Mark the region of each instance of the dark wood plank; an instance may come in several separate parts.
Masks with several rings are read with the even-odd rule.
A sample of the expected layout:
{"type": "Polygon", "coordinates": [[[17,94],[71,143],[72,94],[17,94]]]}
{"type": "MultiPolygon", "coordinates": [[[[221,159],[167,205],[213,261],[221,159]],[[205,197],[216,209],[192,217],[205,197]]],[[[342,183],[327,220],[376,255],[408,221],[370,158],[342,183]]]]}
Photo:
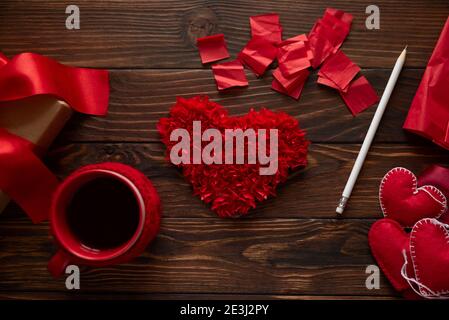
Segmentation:
{"type": "MultiPolygon", "coordinates": [[[[81,29],[76,31],[65,30],[66,2],[33,0],[22,1],[4,0],[0,2],[0,49],[10,55],[26,51],[43,53],[70,64],[83,66],[117,68],[201,68],[195,42],[196,37],[220,32],[225,34],[231,55],[235,57],[250,37],[249,26],[249,16],[269,12],[280,13],[285,37],[308,32],[317,18],[321,17],[325,8],[330,5],[328,1],[320,0],[309,2],[300,1],[214,0],[190,0],[150,1],[146,0],[98,1],[80,0],[76,2],[81,11],[81,29]]],[[[373,2],[365,0],[346,0],[331,4],[355,15],[352,31],[343,48],[362,67],[388,67],[405,45],[409,45],[408,66],[423,67],[427,61],[449,12],[449,3],[445,0],[417,0],[413,1],[395,0],[380,0],[376,2],[381,11],[381,29],[372,31],[365,28],[365,8],[373,2]]]]}
{"type": "MultiPolygon", "coordinates": [[[[367,290],[365,285],[367,265],[375,263],[368,248],[367,233],[372,221],[353,220],[349,221],[325,220],[267,219],[248,220],[218,219],[210,220],[163,218],[160,235],[142,256],[127,264],[99,269],[83,268],[81,274],[82,292],[117,292],[123,294],[130,292],[185,293],[196,293],[292,295],[396,295],[382,275],[380,290],[367,290]]],[[[40,290],[66,292],[64,280],[52,280],[45,266],[53,249],[46,224],[33,225],[26,219],[15,219],[11,221],[0,218],[0,291],[31,291],[40,290]]]]}
{"type": "MultiPolygon", "coordinates": [[[[123,142],[142,141],[159,141],[156,125],[160,118],[168,116],[169,109],[175,102],[176,96],[189,97],[201,94],[208,95],[228,109],[231,115],[240,115],[248,112],[251,107],[259,108],[264,107],[285,112],[299,119],[301,127],[307,130],[309,139],[315,142],[362,142],[376,108],[375,105],[357,116],[353,117],[336,91],[316,84],[316,74],[310,78],[299,101],[294,100],[271,90],[272,77],[267,75],[262,79],[257,79],[247,71],[250,82],[250,88],[233,90],[218,94],[211,71],[207,70],[153,70],[135,71],[113,71],[111,77],[111,98],[109,116],[102,118],[76,115],[62,134],[63,141],[119,141],[123,142]]],[[[377,134],[377,142],[417,141],[414,136],[403,131],[402,126],[422,74],[422,70],[405,70],[401,76],[377,134]]],[[[381,95],[392,70],[366,70],[362,72],[370,80],[381,95]]]]}
{"type": "Polygon", "coordinates": [[[356,295],[352,296],[344,295],[337,296],[337,295],[270,295],[265,294],[255,295],[232,293],[234,294],[199,293],[195,294],[169,293],[127,293],[123,294],[119,293],[91,293],[67,291],[63,292],[34,291],[15,292],[8,291],[4,292],[0,292],[0,300],[63,300],[76,300],[80,299],[87,300],[152,300],[186,300],[190,301],[195,300],[280,300],[349,300],[396,300],[401,298],[394,296],[364,296],[356,295]]]}
{"type": "MultiPolygon", "coordinates": [[[[109,161],[119,161],[132,165],[144,172],[154,183],[161,197],[165,217],[186,217],[213,218],[217,216],[198,197],[193,196],[190,184],[185,181],[180,171],[166,161],[164,155],[164,147],[160,144],[75,144],[65,146],[51,151],[48,160],[49,165],[60,177],[64,177],[80,166],[90,163],[109,161]]],[[[250,212],[249,218],[335,218],[335,208],[358,152],[360,145],[333,145],[313,144],[309,156],[309,165],[306,169],[293,172],[286,183],[278,188],[278,196],[258,204],[257,208],[250,212]]],[[[448,153],[436,147],[427,146],[417,147],[385,144],[374,146],[371,150],[344,215],[345,218],[380,218],[381,213],[378,201],[378,188],[380,180],[387,171],[396,166],[405,166],[417,174],[427,166],[434,163],[449,164],[448,153]]],[[[23,215],[16,206],[10,206],[5,215],[12,216],[23,215]]]]}

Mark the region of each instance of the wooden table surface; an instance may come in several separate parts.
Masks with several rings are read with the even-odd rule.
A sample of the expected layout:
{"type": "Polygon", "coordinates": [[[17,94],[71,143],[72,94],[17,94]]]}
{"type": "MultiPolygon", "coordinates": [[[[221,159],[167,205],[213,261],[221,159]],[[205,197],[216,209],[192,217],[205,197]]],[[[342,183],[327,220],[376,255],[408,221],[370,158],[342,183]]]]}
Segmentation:
{"type": "Polygon", "coordinates": [[[48,0],[1,0],[0,5],[0,50],[9,56],[27,51],[45,54],[69,65],[109,69],[111,73],[111,95],[109,116],[102,118],[76,115],[64,129],[45,159],[50,168],[62,178],[81,165],[103,161],[121,161],[142,170],[155,184],[163,203],[163,218],[160,234],[143,255],[128,264],[100,269],[82,268],[80,291],[67,291],[63,279],[53,280],[45,268],[55,248],[49,235],[48,224],[33,225],[14,204],[0,218],[0,298],[40,298],[59,299],[82,298],[307,298],[394,298],[398,296],[382,275],[380,290],[366,290],[366,266],[375,263],[368,247],[367,234],[371,224],[382,216],[378,202],[378,187],[380,179],[391,167],[404,166],[418,173],[431,163],[449,163],[448,153],[427,141],[404,132],[401,128],[426,64],[449,12],[449,2],[445,0],[377,0],[381,15],[381,30],[366,30],[365,25],[365,8],[373,2],[366,0],[337,1],[181,0],[158,1],[140,0],[63,1],[48,0]],[[178,170],[164,160],[164,150],[155,127],[159,118],[166,116],[176,96],[190,97],[198,94],[206,94],[226,107],[234,115],[244,114],[253,106],[285,111],[298,119],[312,142],[308,167],[292,174],[287,182],[278,189],[278,196],[262,203],[244,219],[220,219],[196,196],[178,170]],[[202,66],[194,42],[196,37],[221,32],[225,34],[233,58],[249,39],[249,16],[275,11],[280,14],[285,37],[307,32],[329,5],[354,14],[352,31],[341,49],[362,68],[362,72],[381,94],[396,58],[408,43],[407,61],[343,219],[336,219],[334,210],[376,107],[373,107],[353,118],[336,92],[316,85],[316,73],[309,79],[300,100],[296,101],[271,90],[271,71],[259,80],[248,70],[249,87],[218,94],[210,68],[202,66]],[[69,31],[65,27],[65,7],[73,2],[81,9],[81,29],[69,31]]]}

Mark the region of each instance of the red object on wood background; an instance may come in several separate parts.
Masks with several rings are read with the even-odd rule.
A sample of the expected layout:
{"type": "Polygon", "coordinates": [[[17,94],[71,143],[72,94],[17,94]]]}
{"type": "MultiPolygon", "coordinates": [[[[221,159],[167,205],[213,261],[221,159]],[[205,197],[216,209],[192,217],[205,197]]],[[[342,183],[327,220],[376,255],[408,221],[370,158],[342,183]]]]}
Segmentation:
{"type": "Polygon", "coordinates": [[[107,113],[109,98],[109,72],[105,70],[99,70],[66,66],[52,59],[33,53],[22,53],[14,57],[0,68],[0,101],[7,101],[16,100],[32,96],[45,94],[54,96],[57,98],[66,102],[75,110],[82,113],[93,115],[104,115],[107,113]]]}
{"type": "MultiPolygon", "coordinates": [[[[426,185],[430,185],[434,186],[440,190],[445,196],[447,201],[449,198],[449,168],[438,165],[431,165],[422,172],[418,178],[418,186],[420,187],[426,185]]],[[[438,219],[444,223],[449,224],[449,212],[438,219]]]]}
{"type": "MultiPolygon", "coordinates": [[[[193,164],[191,159],[189,164],[179,164],[185,177],[193,186],[194,194],[198,195],[206,203],[210,203],[212,208],[220,217],[229,217],[247,214],[251,208],[255,208],[257,203],[275,195],[277,186],[286,180],[291,169],[303,167],[307,164],[307,154],[309,142],[305,137],[305,132],[299,128],[298,120],[282,112],[273,112],[267,109],[256,111],[252,109],[245,115],[238,117],[230,117],[226,109],[220,105],[211,101],[206,97],[195,97],[190,99],[178,98],[176,104],[172,107],[168,118],[161,118],[157,126],[167,150],[167,157],[170,161],[170,150],[179,142],[170,140],[172,131],[181,128],[187,130],[190,137],[194,137],[192,125],[193,121],[201,121],[201,133],[207,129],[212,128],[216,129],[223,133],[225,129],[250,128],[255,130],[262,129],[278,129],[278,150],[277,171],[272,175],[261,175],[259,171],[261,165],[259,161],[255,164],[203,164],[193,164]]],[[[192,138],[189,145],[192,150],[192,142],[192,138]]],[[[236,146],[233,142],[234,154],[236,146]]],[[[269,134],[265,137],[268,141],[269,134]]]]}
{"type": "Polygon", "coordinates": [[[204,64],[224,59],[230,56],[227,48],[223,34],[218,34],[199,38],[197,40],[197,44],[201,59],[202,63],[204,64]]]}
{"type": "Polygon", "coordinates": [[[67,265],[73,263],[78,265],[105,266],[125,262],[142,254],[149,243],[158,233],[160,225],[161,206],[159,196],[151,181],[141,172],[125,164],[113,162],[107,162],[98,164],[88,165],[78,169],[65,179],[56,190],[51,203],[51,228],[60,249],[48,264],[48,269],[55,278],[63,274],[67,265]],[[94,177],[113,177],[122,181],[132,190],[139,204],[139,226],[132,238],[128,242],[117,248],[102,250],[92,250],[84,246],[68,227],[66,208],[74,193],[84,183],[94,177]]]}
{"type": "Polygon", "coordinates": [[[251,32],[252,38],[258,37],[263,38],[268,41],[274,44],[281,42],[282,38],[282,28],[280,22],[279,15],[274,13],[270,14],[266,14],[255,16],[250,17],[250,22],[251,32]]]}
{"type": "Polygon", "coordinates": [[[405,122],[403,128],[429,139],[444,148],[449,149],[449,50],[449,18],[448,18],[429,61],[422,79],[411,105],[405,122]]]}
{"type": "Polygon", "coordinates": [[[239,54],[238,58],[243,64],[249,68],[258,76],[263,75],[268,67],[273,62],[277,55],[277,48],[274,44],[263,38],[256,37],[250,40],[239,54]]]}
{"type": "MultiPolygon", "coordinates": [[[[71,108],[79,112],[95,115],[103,115],[107,113],[109,97],[109,72],[105,70],[88,69],[65,66],[54,60],[37,54],[29,53],[22,53],[9,60],[2,53],[0,56],[0,101],[5,102],[22,99],[38,95],[50,95],[69,104],[71,108]]],[[[0,159],[1,157],[0,189],[20,205],[34,222],[40,222],[48,216],[50,199],[58,182],[56,178],[44,165],[35,154],[35,146],[28,141],[0,128],[0,159]]]]}
{"type": "MultiPolygon", "coordinates": [[[[412,297],[416,298],[416,296],[405,279],[401,276],[401,269],[404,263],[403,251],[405,251],[409,261],[411,261],[410,252],[410,240],[409,235],[405,232],[400,224],[392,219],[385,218],[377,221],[371,226],[368,236],[369,244],[373,255],[376,261],[394,288],[405,297],[412,297]]],[[[412,276],[414,272],[411,263],[407,267],[407,273],[412,276]]]]}
{"type": "Polygon", "coordinates": [[[389,171],[384,177],[381,182],[379,193],[379,198],[382,211],[385,217],[391,218],[400,223],[404,227],[412,228],[415,223],[424,218],[439,218],[447,212],[447,201],[445,195],[439,189],[432,185],[426,185],[418,188],[417,178],[412,172],[404,168],[398,167],[389,171]]]}
{"type": "Polygon", "coordinates": [[[331,81],[335,84],[339,91],[347,92],[348,86],[349,84],[354,78],[361,69],[355,64],[340,50],[339,51],[326,60],[320,70],[318,74],[320,78],[326,78],[331,81]]]}
{"type": "Polygon", "coordinates": [[[278,64],[280,69],[284,76],[288,77],[292,76],[296,73],[305,69],[311,66],[311,62],[310,62],[313,58],[312,54],[307,44],[307,42],[303,41],[299,41],[297,42],[282,46],[279,48],[278,57],[278,64]]]}
{"type": "Polygon", "coordinates": [[[27,141],[0,128],[0,189],[10,196],[30,217],[35,224],[47,219],[49,213],[51,198],[59,183],[57,179],[46,167],[34,153],[34,145],[27,141]]]}
{"type": "Polygon", "coordinates": [[[221,63],[212,66],[214,76],[217,86],[218,90],[222,90],[233,87],[241,87],[249,85],[247,80],[243,66],[239,60],[234,61],[221,63]]]}
{"type": "Polygon", "coordinates": [[[349,86],[347,92],[340,92],[340,94],[349,109],[354,116],[363,111],[372,105],[378,102],[379,98],[376,92],[368,81],[364,76],[362,76],[352,82],[349,86]]]}

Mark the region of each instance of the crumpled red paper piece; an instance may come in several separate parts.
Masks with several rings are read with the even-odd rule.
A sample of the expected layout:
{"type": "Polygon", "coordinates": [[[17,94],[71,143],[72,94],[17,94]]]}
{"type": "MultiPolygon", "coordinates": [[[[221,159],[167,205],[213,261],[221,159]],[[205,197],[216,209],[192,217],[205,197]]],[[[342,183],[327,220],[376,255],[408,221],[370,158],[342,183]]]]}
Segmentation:
{"type": "MultiPolygon", "coordinates": [[[[318,75],[321,78],[326,78],[335,84],[330,86],[339,90],[340,91],[346,92],[349,84],[354,78],[361,70],[358,66],[351,61],[340,49],[339,51],[326,60],[319,72],[318,75]]],[[[326,84],[326,81],[320,80],[319,79],[319,83],[326,84]]]]}
{"type": "Polygon", "coordinates": [[[305,34],[301,34],[284,40],[277,45],[278,47],[287,46],[287,45],[301,41],[306,42],[308,41],[307,35],[305,34]]]}
{"type": "Polygon", "coordinates": [[[311,62],[310,62],[313,57],[312,53],[305,41],[299,41],[280,47],[278,53],[278,63],[280,71],[282,72],[284,76],[289,77],[302,70],[306,69],[311,66],[311,62]]]}
{"type": "Polygon", "coordinates": [[[320,22],[331,30],[333,31],[329,33],[330,40],[334,47],[334,53],[338,50],[346,38],[350,31],[353,19],[352,15],[336,9],[327,8],[324,15],[320,22]]]}
{"type": "Polygon", "coordinates": [[[341,22],[346,24],[347,25],[351,25],[353,20],[353,16],[350,14],[341,10],[340,10],[333,8],[327,8],[325,11],[325,15],[329,15],[333,16],[341,21],[341,22]]]}
{"type": "Polygon", "coordinates": [[[199,38],[197,40],[197,45],[201,59],[202,63],[204,64],[224,59],[230,57],[224,38],[224,34],[218,34],[199,38]]]}
{"type": "Polygon", "coordinates": [[[308,69],[305,69],[301,71],[290,77],[285,77],[282,73],[279,68],[278,68],[273,71],[273,76],[285,90],[286,92],[290,94],[299,86],[303,85],[303,84],[307,79],[310,73],[308,69]]]}
{"type": "Polygon", "coordinates": [[[360,72],[360,68],[355,64],[340,50],[325,61],[318,74],[318,83],[332,88],[338,90],[344,101],[354,116],[379,101],[377,94],[364,76],[354,81],[353,80],[356,75],[360,72]]]}
{"type": "MultiPolygon", "coordinates": [[[[325,77],[323,77],[319,76],[317,79],[317,83],[324,85],[337,90],[340,91],[340,88],[332,81],[325,77]]],[[[344,92],[347,91],[348,88],[347,87],[345,91],[344,89],[344,92]]]]}
{"type": "Polygon", "coordinates": [[[271,88],[276,91],[283,94],[287,95],[297,100],[300,98],[301,94],[306,82],[307,78],[308,77],[304,77],[302,81],[298,81],[298,83],[292,88],[288,91],[285,89],[277,79],[273,79],[271,88]]]}
{"type": "Polygon", "coordinates": [[[322,19],[318,20],[313,27],[308,36],[309,40],[309,45],[314,55],[314,59],[312,63],[312,67],[315,68],[319,67],[330,55],[338,50],[348,35],[352,24],[352,15],[336,9],[331,8],[327,8],[322,19]]]}
{"type": "Polygon", "coordinates": [[[411,105],[406,119],[403,128],[431,140],[444,148],[449,149],[449,18],[448,18],[438,40],[411,105]]]}
{"type": "Polygon", "coordinates": [[[251,16],[250,19],[251,34],[253,38],[256,37],[264,38],[266,40],[274,44],[281,42],[282,38],[282,28],[280,22],[279,15],[274,13],[270,14],[266,14],[255,16],[251,16]]]}
{"type": "MultiPolygon", "coordinates": [[[[319,73],[318,83],[331,87],[339,91],[348,107],[354,115],[360,112],[378,100],[377,94],[364,77],[351,83],[360,70],[344,53],[338,50],[349,34],[353,18],[352,15],[341,10],[327,7],[322,17],[316,22],[308,35],[302,34],[282,40],[282,28],[278,14],[273,13],[254,16],[250,17],[250,25],[252,38],[238,55],[238,60],[258,76],[262,76],[277,57],[278,67],[273,73],[272,89],[296,99],[300,97],[302,90],[309,75],[308,67],[316,68],[325,62],[319,73]],[[368,92],[366,96],[359,93],[368,92]]],[[[244,86],[248,84],[238,63],[232,62],[218,65],[212,68],[219,90],[235,86],[244,86]]]]}
{"type": "Polygon", "coordinates": [[[269,65],[273,62],[277,55],[278,48],[272,43],[263,38],[255,37],[250,40],[241,52],[239,53],[238,58],[242,63],[249,68],[258,76],[260,76],[264,74],[269,65]]]}
{"type": "MultiPolygon", "coordinates": [[[[169,117],[161,118],[157,126],[167,150],[167,158],[169,158],[171,150],[179,141],[170,141],[171,131],[181,128],[186,129],[193,138],[193,121],[201,121],[202,132],[212,127],[222,132],[227,129],[246,129],[251,128],[255,130],[262,129],[278,129],[278,169],[274,175],[260,175],[259,170],[261,166],[259,162],[255,164],[179,164],[184,176],[192,185],[194,194],[199,196],[206,203],[210,203],[212,209],[221,217],[231,217],[245,215],[251,208],[255,208],[257,203],[265,200],[269,197],[275,196],[278,185],[286,181],[290,170],[306,166],[309,142],[305,136],[305,132],[300,128],[297,120],[286,113],[263,109],[256,111],[252,109],[245,115],[238,117],[230,117],[226,108],[212,101],[207,97],[195,97],[190,99],[178,98],[176,104],[171,108],[169,117]]],[[[191,141],[191,151],[194,143],[191,141]]]]}
{"type": "Polygon", "coordinates": [[[379,98],[376,92],[368,81],[363,75],[357,79],[351,82],[349,85],[347,92],[340,91],[340,94],[349,109],[354,116],[363,111],[372,105],[378,102],[379,98]]]}
{"type": "Polygon", "coordinates": [[[248,81],[245,74],[243,66],[239,60],[234,60],[234,61],[217,64],[212,66],[213,73],[215,78],[218,90],[222,90],[233,87],[243,87],[248,85],[248,81]]]}

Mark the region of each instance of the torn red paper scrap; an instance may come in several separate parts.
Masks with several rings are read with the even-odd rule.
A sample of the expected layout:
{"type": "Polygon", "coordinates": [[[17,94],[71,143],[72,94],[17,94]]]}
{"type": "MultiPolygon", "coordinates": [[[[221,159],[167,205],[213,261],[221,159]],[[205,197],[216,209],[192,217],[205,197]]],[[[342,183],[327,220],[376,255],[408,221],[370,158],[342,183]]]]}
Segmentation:
{"type": "Polygon", "coordinates": [[[276,68],[273,72],[273,76],[286,91],[290,94],[297,86],[299,84],[306,81],[310,73],[307,68],[305,69],[288,78],[283,75],[279,68],[276,68]]]}
{"type": "Polygon", "coordinates": [[[239,53],[238,58],[242,63],[249,68],[258,76],[263,75],[267,68],[275,59],[277,54],[278,48],[268,41],[262,38],[256,37],[249,41],[242,51],[239,53]]]}
{"type": "Polygon", "coordinates": [[[197,46],[200,54],[201,60],[203,64],[212,62],[224,59],[230,56],[227,48],[223,34],[218,34],[199,38],[197,40],[197,46]]]}
{"type": "Polygon", "coordinates": [[[294,43],[280,47],[278,53],[278,60],[279,68],[285,77],[289,77],[302,70],[306,69],[312,65],[310,61],[312,57],[310,50],[304,41],[299,41],[294,43]]]}
{"type": "MultiPolygon", "coordinates": [[[[332,81],[324,77],[320,76],[318,76],[317,83],[323,85],[330,87],[339,91],[340,91],[340,88],[332,81]]],[[[347,91],[347,89],[343,91],[347,91]]]]}
{"type": "Polygon", "coordinates": [[[260,37],[272,43],[276,44],[282,41],[282,28],[280,24],[279,14],[266,14],[255,16],[250,17],[250,21],[251,33],[252,37],[260,37]]]}
{"type": "Polygon", "coordinates": [[[334,46],[326,34],[326,28],[322,26],[320,22],[316,22],[308,36],[308,44],[313,54],[312,67],[315,69],[319,67],[334,51],[334,46]]]}
{"type": "Polygon", "coordinates": [[[353,18],[352,14],[347,13],[341,10],[336,9],[332,8],[327,8],[325,11],[325,16],[328,14],[333,16],[341,21],[346,24],[350,26],[352,24],[353,18]]]}
{"type": "Polygon", "coordinates": [[[362,76],[352,82],[351,82],[346,93],[340,91],[340,94],[349,109],[354,116],[371,106],[378,102],[379,98],[375,90],[364,76],[362,76]]]}
{"type": "Polygon", "coordinates": [[[293,43],[301,41],[306,42],[308,41],[307,35],[303,34],[302,34],[295,36],[282,41],[276,46],[280,47],[292,44],[293,43]]]}
{"type": "Polygon", "coordinates": [[[244,70],[243,66],[240,61],[236,60],[235,61],[227,62],[219,64],[213,65],[212,68],[214,76],[217,86],[218,90],[222,90],[233,87],[243,87],[248,85],[248,83],[244,70]]]}
{"type": "Polygon", "coordinates": [[[335,83],[339,91],[345,91],[349,84],[360,71],[361,69],[355,64],[340,50],[326,60],[318,73],[319,77],[326,78],[335,83]]]}
{"type": "Polygon", "coordinates": [[[346,13],[340,10],[329,8],[325,12],[323,18],[318,20],[313,27],[308,36],[309,41],[309,45],[314,55],[314,60],[312,65],[315,69],[330,56],[330,54],[335,53],[340,47],[346,38],[350,31],[352,20],[352,15],[346,13]]]}
{"type": "Polygon", "coordinates": [[[330,14],[326,13],[324,17],[320,22],[326,29],[326,34],[328,38],[334,47],[334,53],[338,50],[348,35],[350,31],[350,25],[343,22],[330,14]]]}
{"type": "Polygon", "coordinates": [[[273,79],[272,84],[272,89],[281,93],[289,96],[297,100],[298,100],[302,92],[302,91],[307,79],[307,77],[305,77],[302,82],[298,83],[293,89],[289,92],[281,85],[277,79],[273,79]]]}

